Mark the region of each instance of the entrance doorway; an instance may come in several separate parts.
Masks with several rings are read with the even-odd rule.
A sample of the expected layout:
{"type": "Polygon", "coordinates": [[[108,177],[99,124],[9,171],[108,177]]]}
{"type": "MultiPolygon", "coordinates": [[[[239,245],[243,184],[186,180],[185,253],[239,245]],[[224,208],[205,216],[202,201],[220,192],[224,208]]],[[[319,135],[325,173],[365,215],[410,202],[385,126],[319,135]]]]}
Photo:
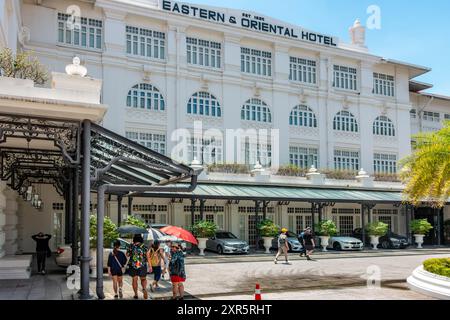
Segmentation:
{"type": "Polygon", "coordinates": [[[444,228],[443,227],[444,222],[443,219],[443,214],[442,209],[436,209],[426,207],[416,208],[414,216],[415,219],[425,219],[434,227],[424,238],[424,245],[438,245],[438,240],[439,234],[441,237],[441,245],[444,239],[442,238],[444,228]]]}

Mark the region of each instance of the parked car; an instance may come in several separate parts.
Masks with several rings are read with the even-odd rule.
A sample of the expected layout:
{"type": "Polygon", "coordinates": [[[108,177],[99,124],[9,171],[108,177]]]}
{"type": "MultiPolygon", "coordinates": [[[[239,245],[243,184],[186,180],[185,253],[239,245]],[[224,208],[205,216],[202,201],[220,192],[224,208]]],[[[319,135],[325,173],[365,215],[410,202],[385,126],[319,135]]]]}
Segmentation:
{"type": "MultiPolygon", "coordinates": [[[[409,240],[404,236],[399,235],[390,231],[385,235],[380,237],[379,239],[379,243],[378,247],[380,248],[387,249],[402,249],[406,248],[411,244],[407,241],[409,240]]],[[[352,236],[356,237],[354,238],[362,239],[362,232],[361,228],[358,228],[353,231],[352,236]]],[[[370,237],[366,232],[366,243],[370,243],[370,237]]]]}
{"type": "Polygon", "coordinates": [[[334,236],[330,238],[328,247],[338,251],[343,250],[361,250],[365,247],[364,246],[362,241],[356,238],[347,236],[334,236]]]}
{"type": "Polygon", "coordinates": [[[220,230],[216,232],[214,236],[207,240],[206,245],[206,249],[216,252],[220,254],[231,253],[241,253],[248,254],[249,250],[249,244],[245,241],[241,240],[232,233],[227,231],[220,230]]]}
{"type": "MultiPolygon", "coordinates": [[[[293,252],[297,252],[301,251],[302,247],[301,243],[298,240],[298,238],[296,234],[292,232],[288,231],[286,234],[287,236],[289,251],[293,252]]],[[[277,250],[278,250],[278,235],[272,239],[272,249],[277,250]]],[[[264,248],[263,244],[263,240],[261,240],[260,243],[260,247],[264,248]]]]}
{"type": "MultiPolygon", "coordinates": [[[[72,261],[72,251],[71,244],[67,244],[69,245],[64,245],[60,246],[57,248],[55,260],[56,260],[56,264],[61,267],[67,267],[71,265],[72,261]]],[[[111,244],[111,248],[104,248],[103,257],[103,264],[106,269],[108,257],[113,248],[111,244]]],[[[126,240],[121,238],[117,239],[121,242],[120,250],[125,253],[126,253],[127,248],[130,243],[126,240]]]]}

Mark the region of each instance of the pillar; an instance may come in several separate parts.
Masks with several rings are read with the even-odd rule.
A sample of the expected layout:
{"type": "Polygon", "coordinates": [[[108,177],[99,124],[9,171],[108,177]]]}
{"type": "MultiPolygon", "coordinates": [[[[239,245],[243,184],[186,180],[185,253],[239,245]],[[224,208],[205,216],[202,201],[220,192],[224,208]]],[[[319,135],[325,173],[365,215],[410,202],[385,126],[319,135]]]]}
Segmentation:
{"type": "Polygon", "coordinates": [[[1,258],[6,255],[5,248],[6,234],[5,230],[6,218],[5,212],[6,204],[6,196],[4,195],[4,191],[6,187],[6,182],[1,181],[0,184],[0,258],[1,258]]]}
{"type": "MultiPolygon", "coordinates": [[[[315,230],[315,213],[316,203],[311,203],[311,224],[312,224],[311,228],[314,234],[315,230]]],[[[307,225],[306,227],[308,227],[307,225]]]]}
{"type": "Polygon", "coordinates": [[[17,214],[18,208],[18,204],[17,200],[18,196],[17,192],[7,187],[6,186],[4,193],[6,199],[6,205],[4,210],[5,216],[5,227],[4,227],[6,239],[5,240],[5,251],[7,255],[15,255],[18,250],[18,241],[17,243],[18,235],[17,225],[18,223],[18,218],[17,214]]]}
{"type": "Polygon", "coordinates": [[[128,199],[128,216],[132,216],[132,209],[133,201],[133,197],[129,196],[128,199]]]}
{"type": "Polygon", "coordinates": [[[258,225],[259,223],[259,213],[260,203],[259,201],[255,201],[255,246],[256,250],[258,249],[259,235],[258,225]]]}
{"type": "Polygon", "coordinates": [[[205,204],[206,200],[205,199],[201,199],[200,202],[200,212],[201,220],[204,221],[205,219],[205,204]]]}
{"type": "Polygon", "coordinates": [[[191,225],[192,227],[195,223],[195,207],[196,199],[191,199],[191,225]]]}
{"type": "Polygon", "coordinates": [[[363,204],[361,204],[361,234],[362,238],[361,240],[363,243],[363,248],[366,244],[365,233],[365,217],[364,213],[366,206],[363,204]]]}
{"type": "Polygon", "coordinates": [[[121,222],[122,218],[122,210],[121,212],[122,204],[122,198],[124,198],[120,195],[118,196],[117,197],[118,204],[117,211],[118,209],[117,216],[117,225],[120,226],[122,221],[121,222]]]}

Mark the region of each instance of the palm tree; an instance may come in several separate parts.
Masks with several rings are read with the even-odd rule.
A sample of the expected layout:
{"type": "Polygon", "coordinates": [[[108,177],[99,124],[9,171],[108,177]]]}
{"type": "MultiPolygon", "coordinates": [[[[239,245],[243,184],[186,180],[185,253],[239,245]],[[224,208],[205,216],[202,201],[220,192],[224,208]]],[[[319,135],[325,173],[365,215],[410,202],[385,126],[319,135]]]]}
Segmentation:
{"type": "Polygon", "coordinates": [[[422,201],[428,202],[434,207],[442,207],[447,202],[450,197],[450,121],[446,121],[443,128],[440,131],[428,133],[420,133],[415,136],[416,141],[415,150],[412,155],[402,160],[403,169],[400,175],[402,179],[406,184],[404,192],[404,200],[416,205],[422,201]]]}

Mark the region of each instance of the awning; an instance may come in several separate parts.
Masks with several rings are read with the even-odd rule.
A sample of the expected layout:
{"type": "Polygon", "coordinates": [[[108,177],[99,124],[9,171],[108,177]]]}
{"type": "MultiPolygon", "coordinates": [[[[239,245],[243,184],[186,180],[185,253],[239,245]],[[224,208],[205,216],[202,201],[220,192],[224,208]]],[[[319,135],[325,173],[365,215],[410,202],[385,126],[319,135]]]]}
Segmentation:
{"type": "Polygon", "coordinates": [[[196,188],[193,192],[185,193],[140,193],[130,194],[130,196],[137,197],[177,198],[213,199],[220,200],[254,200],[277,201],[302,202],[321,202],[356,203],[371,202],[376,203],[397,204],[402,202],[402,193],[398,191],[383,191],[344,189],[300,187],[264,186],[256,186],[239,184],[214,184],[198,183],[196,188]]]}

